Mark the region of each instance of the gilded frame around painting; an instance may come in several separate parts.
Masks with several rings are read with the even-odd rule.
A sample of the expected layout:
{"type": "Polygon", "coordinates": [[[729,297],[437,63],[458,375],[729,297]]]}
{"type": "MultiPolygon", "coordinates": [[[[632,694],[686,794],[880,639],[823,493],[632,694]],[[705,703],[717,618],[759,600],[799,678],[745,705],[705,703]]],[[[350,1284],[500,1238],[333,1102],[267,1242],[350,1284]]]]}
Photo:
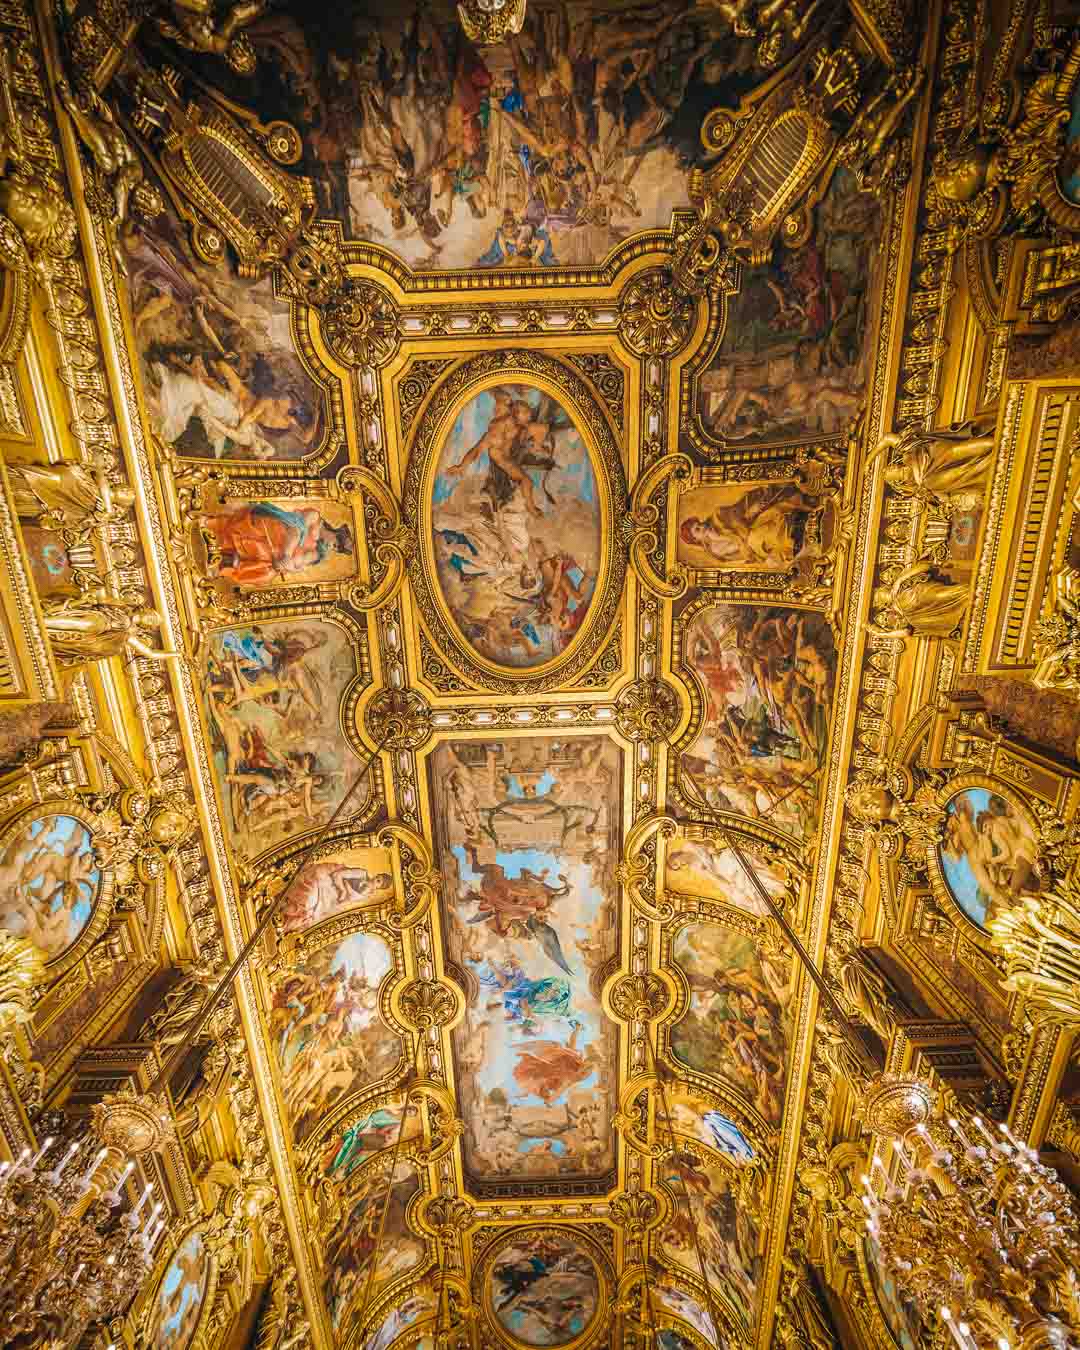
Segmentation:
{"type": "Polygon", "coordinates": [[[524,349],[473,355],[441,378],[403,451],[407,456],[401,514],[420,542],[410,562],[409,576],[421,624],[438,650],[471,685],[496,693],[539,693],[563,686],[586,669],[610,634],[621,604],[626,558],[617,535],[616,516],[627,496],[622,446],[609,414],[571,363],[541,350],[524,349]],[[585,443],[600,494],[601,567],[583,627],[563,652],[541,665],[517,669],[487,659],[465,640],[447,605],[435,575],[430,507],[432,479],[441,450],[455,416],[470,398],[494,386],[518,383],[531,385],[563,403],[585,443]]]}

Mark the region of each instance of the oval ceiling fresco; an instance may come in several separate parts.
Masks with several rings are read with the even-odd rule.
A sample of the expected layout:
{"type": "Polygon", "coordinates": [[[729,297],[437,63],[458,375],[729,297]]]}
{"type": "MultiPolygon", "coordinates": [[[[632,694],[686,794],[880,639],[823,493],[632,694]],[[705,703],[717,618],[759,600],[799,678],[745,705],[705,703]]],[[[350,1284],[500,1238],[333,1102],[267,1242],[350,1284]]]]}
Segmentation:
{"type": "Polygon", "coordinates": [[[458,411],[439,449],[432,488],[431,536],[439,588],[452,621],[467,645],[483,659],[502,668],[532,669],[555,661],[575,642],[593,602],[602,558],[603,515],[595,466],[576,421],[561,400],[531,383],[493,384],[472,396],[458,411]]]}
{"type": "Polygon", "coordinates": [[[89,922],[101,888],[102,874],[95,855],[91,833],[83,822],[69,815],[44,815],[24,822],[8,839],[0,854],[0,875],[4,880],[4,904],[0,916],[0,928],[33,942],[48,960],[56,959],[76,942],[89,922]]]}

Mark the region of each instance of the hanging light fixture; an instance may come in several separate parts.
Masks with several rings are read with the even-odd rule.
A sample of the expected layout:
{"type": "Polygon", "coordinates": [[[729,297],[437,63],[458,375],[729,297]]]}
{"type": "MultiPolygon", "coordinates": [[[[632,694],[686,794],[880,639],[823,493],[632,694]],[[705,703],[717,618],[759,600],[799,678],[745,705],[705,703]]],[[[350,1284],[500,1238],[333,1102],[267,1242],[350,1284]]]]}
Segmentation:
{"type": "Polygon", "coordinates": [[[1007,1125],[993,1126],[981,1118],[963,1113],[936,1120],[934,1097],[912,1083],[909,1099],[915,1109],[898,1111],[896,1099],[882,1112],[871,1095],[867,1125],[892,1140],[893,1167],[875,1154],[870,1175],[862,1177],[868,1230],[880,1249],[885,1268],[901,1293],[918,1305],[928,1323],[938,1316],[962,1350],[1074,1350],[1080,1343],[1080,1220],[1069,1193],[1054,1169],[1041,1162],[1037,1151],[1015,1137],[1007,1125]]]}
{"type": "Polygon", "coordinates": [[[482,46],[498,45],[509,36],[521,32],[524,23],[527,0],[460,0],[458,7],[459,20],[465,33],[469,40],[482,46]]]}
{"type": "Polygon", "coordinates": [[[161,1202],[152,1203],[152,1183],[145,1188],[137,1204],[121,1215],[126,1183],[136,1164],[113,1147],[100,1147],[92,1134],[66,1146],[49,1136],[33,1157],[27,1147],[16,1161],[0,1164],[0,1346],[42,1345],[60,1347],[78,1342],[88,1327],[127,1304],[138,1291],[153,1260],[154,1249],[164,1227],[161,1202]]]}
{"type": "MultiPolygon", "coordinates": [[[[902,1294],[918,1306],[927,1325],[940,1318],[961,1350],[1080,1350],[1080,1216],[1059,1175],[1005,1125],[994,1126],[960,1109],[943,1120],[935,1088],[920,1078],[885,1075],[878,1067],[861,1077],[861,1116],[868,1130],[893,1142],[895,1175],[878,1155],[863,1182],[868,1234],[877,1242],[886,1269],[902,1294]]],[[[1044,908],[1030,901],[996,926],[995,940],[1009,952],[1011,979],[1053,1015],[1076,1007],[1076,944],[1080,934],[1080,888],[1074,883],[1052,895],[1044,908]]],[[[873,1058],[741,848],[716,818],[713,824],[818,987],[855,1059],[870,1068],[873,1058]]]]}
{"type": "Polygon", "coordinates": [[[365,761],[336,808],[297,861],[285,884],[264,910],[251,935],[170,1054],[145,1093],[112,1093],[92,1108],[91,1131],[71,1141],[48,1136],[33,1156],[27,1147],[16,1161],[0,1163],[0,1348],[33,1345],[58,1350],[77,1344],[91,1325],[123,1312],[139,1291],[152,1264],[154,1248],[166,1224],[162,1202],[153,1202],[152,1182],[126,1215],[120,1213],[138,1157],[161,1151],[176,1138],[166,1085],[213,1013],[219,1007],[271,921],[284,905],[294,881],[341,816],[387,741],[383,738],[365,761]]]}

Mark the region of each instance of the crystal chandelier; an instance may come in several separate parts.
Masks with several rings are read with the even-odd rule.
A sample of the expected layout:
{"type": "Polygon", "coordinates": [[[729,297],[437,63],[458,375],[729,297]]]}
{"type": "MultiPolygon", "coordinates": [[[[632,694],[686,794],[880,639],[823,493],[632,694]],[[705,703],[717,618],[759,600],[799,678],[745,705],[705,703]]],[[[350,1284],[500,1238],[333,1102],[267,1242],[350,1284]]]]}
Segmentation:
{"type": "Polygon", "coordinates": [[[870,1175],[862,1178],[868,1231],[878,1244],[886,1268],[902,1294],[918,1304],[928,1322],[936,1316],[963,1350],[1076,1350],[1080,1345],[1080,1221],[1070,1196],[1054,1169],[1041,1162],[1037,1152],[1016,1138],[1006,1125],[992,1126],[978,1116],[955,1115],[942,1120],[933,1114],[933,1096],[915,1079],[905,1085],[891,1084],[892,1100],[884,1113],[870,1092],[866,1122],[879,1133],[892,1136],[893,1167],[875,1154],[870,1175]],[[906,1086],[906,1110],[896,1108],[906,1086]]]}
{"type": "Polygon", "coordinates": [[[467,37],[472,41],[482,46],[498,45],[509,36],[521,32],[524,22],[526,10],[526,0],[462,0],[458,5],[459,19],[467,37]]]}
{"type": "Polygon", "coordinates": [[[27,1148],[15,1162],[0,1163],[0,1345],[57,1348],[77,1343],[90,1325],[124,1308],[137,1293],[153,1259],[154,1248],[164,1227],[160,1203],[152,1203],[153,1183],[147,1185],[135,1206],[121,1216],[126,1184],[136,1164],[114,1147],[97,1147],[99,1141],[90,1134],[66,1146],[49,1136],[33,1157],[27,1148]]]}
{"type": "MultiPolygon", "coordinates": [[[[78,1344],[90,1325],[121,1313],[137,1294],[152,1263],[154,1248],[165,1227],[162,1202],[151,1204],[152,1182],[127,1214],[119,1214],[136,1158],[160,1151],[176,1138],[166,1084],[210,1017],[221,1004],[267,928],[287,899],[291,886],[349,805],[387,741],[385,736],[369,754],[335,809],[294,865],[291,873],[265,906],[251,934],[145,1092],[109,1094],[92,1109],[91,1132],[68,1144],[47,1137],[34,1157],[27,1148],[15,1162],[0,1163],[0,1350],[58,1350],[78,1344]]],[[[28,963],[24,943],[0,943],[0,1013],[10,1006],[18,1019],[34,978],[40,978],[40,964],[28,963]]]]}

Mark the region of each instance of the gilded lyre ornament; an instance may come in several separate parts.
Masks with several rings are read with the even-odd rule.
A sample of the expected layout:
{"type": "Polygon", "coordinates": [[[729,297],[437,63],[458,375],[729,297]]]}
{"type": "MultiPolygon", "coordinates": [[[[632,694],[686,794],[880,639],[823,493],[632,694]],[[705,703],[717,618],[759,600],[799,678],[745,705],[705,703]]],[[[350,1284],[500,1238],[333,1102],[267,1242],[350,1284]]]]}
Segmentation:
{"type": "Polygon", "coordinates": [[[1080,880],[1075,874],[1057,879],[1045,894],[1020,896],[1011,907],[998,909],[989,924],[992,943],[1004,958],[1006,970],[1005,988],[1021,993],[1033,1015],[1047,1021],[1080,1028],[1080,880]]]}
{"type": "Polygon", "coordinates": [[[842,46],[833,52],[820,48],[802,58],[794,72],[760,97],[752,94],[735,113],[715,108],[704,121],[700,136],[707,150],[722,157],[712,168],[692,170],[688,177],[688,196],[700,215],[691,230],[676,245],[671,271],[677,288],[687,295],[698,295],[720,284],[734,257],[757,267],[768,260],[778,233],[789,242],[805,237],[808,225],[800,204],[839,141],[844,118],[855,114],[859,105],[860,67],[852,53],[842,46]]]}
{"type": "Polygon", "coordinates": [[[13,460],[6,461],[5,467],[13,490],[12,495],[17,514],[22,518],[36,520],[43,528],[59,532],[68,547],[85,542],[97,528],[123,516],[134,503],[135,495],[129,488],[113,486],[101,458],[93,458],[88,465],[68,463],[42,464],[13,460]]]}
{"type": "Polygon", "coordinates": [[[457,7],[460,24],[468,39],[480,46],[493,46],[505,42],[507,38],[521,32],[525,21],[527,0],[460,0],[457,7]]]}
{"type": "Polygon", "coordinates": [[[132,88],[135,129],[153,143],[156,163],[193,222],[192,244],[199,259],[210,264],[224,261],[227,243],[236,255],[239,275],[252,278],[277,269],[288,292],[309,303],[325,304],[344,280],[339,251],[332,239],[309,230],[316,206],[312,182],[284,171],[225,108],[201,92],[187,102],[179,96],[180,76],[172,69],[154,70],[142,63],[132,88]]]}

